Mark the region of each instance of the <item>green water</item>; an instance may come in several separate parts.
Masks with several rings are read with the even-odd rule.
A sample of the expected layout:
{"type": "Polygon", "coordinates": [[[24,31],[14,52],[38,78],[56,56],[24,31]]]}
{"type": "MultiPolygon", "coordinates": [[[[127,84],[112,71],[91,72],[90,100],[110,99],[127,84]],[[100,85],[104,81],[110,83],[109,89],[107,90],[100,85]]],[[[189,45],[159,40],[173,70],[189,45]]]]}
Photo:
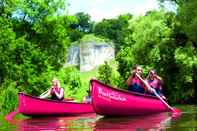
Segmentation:
{"type": "Polygon", "coordinates": [[[100,116],[93,113],[91,114],[86,114],[78,116],[68,117],[58,116],[60,117],[39,117],[35,118],[27,117],[20,115],[16,115],[13,120],[7,121],[4,119],[4,115],[1,111],[0,116],[0,130],[7,131],[22,131],[20,130],[27,131],[38,131],[42,130],[47,131],[56,131],[54,130],[62,131],[66,130],[67,131],[103,131],[101,130],[108,131],[114,131],[119,130],[117,131],[133,130],[142,131],[146,130],[157,131],[164,131],[162,130],[171,131],[197,131],[197,106],[194,106],[189,105],[185,106],[176,106],[182,110],[182,115],[180,116],[175,116],[175,117],[170,113],[162,113],[144,116],[126,117],[120,117],[112,118],[100,116]]]}

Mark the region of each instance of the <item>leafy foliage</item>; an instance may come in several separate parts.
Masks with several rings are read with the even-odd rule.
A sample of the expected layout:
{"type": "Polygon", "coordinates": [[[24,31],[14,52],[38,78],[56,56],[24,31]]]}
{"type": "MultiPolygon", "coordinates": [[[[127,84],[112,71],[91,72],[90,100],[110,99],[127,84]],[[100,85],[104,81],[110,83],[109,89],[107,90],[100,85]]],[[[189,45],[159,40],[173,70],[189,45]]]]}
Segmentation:
{"type": "MultiPolygon", "coordinates": [[[[197,1],[191,0],[171,0],[177,4],[177,13],[166,11],[164,7],[159,11],[148,11],[145,16],[134,17],[130,14],[125,14],[113,19],[104,19],[100,22],[96,23],[92,22],[89,15],[82,12],[69,16],[64,14],[66,1],[62,0],[43,1],[37,0],[2,0],[0,3],[0,87],[1,99],[0,108],[10,111],[17,106],[17,100],[16,96],[19,91],[23,91],[29,94],[38,95],[48,89],[51,85],[51,80],[55,77],[61,80],[61,85],[65,90],[65,97],[75,97],[79,102],[86,93],[90,77],[83,78],[84,74],[74,67],[63,68],[67,54],[67,50],[73,41],[78,41],[84,43],[83,41],[102,41],[103,39],[97,39],[96,35],[106,40],[115,42],[116,58],[115,64],[107,63],[99,67],[99,71],[98,79],[113,86],[117,86],[122,88],[126,88],[125,81],[128,77],[130,73],[130,69],[134,64],[142,65],[146,74],[150,68],[155,68],[164,81],[164,93],[171,102],[196,102],[197,94],[197,52],[196,48],[197,34],[197,13],[196,11],[197,1]]],[[[97,72],[91,73],[91,76],[96,76],[97,72]]],[[[162,2],[170,0],[157,0],[162,2]]]]}
{"type": "Polygon", "coordinates": [[[169,98],[173,102],[177,101],[184,98],[186,100],[188,96],[179,97],[182,89],[183,83],[177,75],[180,76],[179,71],[181,70],[178,66],[175,59],[176,43],[175,39],[173,37],[176,26],[175,21],[175,14],[166,12],[162,10],[160,11],[154,11],[148,12],[146,16],[140,17],[130,22],[130,26],[128,26],[133,30],[132,35],[128,35],[125,39],[125,43],[128,43],[117,53],[116,59],[119,63],[119,67],[118,70],[124,80],[128,79],[130,68],[135,65],[142,65],[146,73],[150,68],[155,68],[159,75],[163,77],[165,83],[164,92],[169,98]],[[172,91],[176,91],[178,95],[171,94],[172,91]]]}
{"type": "Polygon", "coordinates": [[[196,8],[197,4],[197,1],[193,0],[188,0],[186,3],[184,0],[180,0],[179,4],[178,13],[179,11],[178,18],[180,21],[182,25],[182,27],[187,36],[192,40],[195,45],[196,47],[197,45],[196,46],[197,37],[196,39],[197,33],[197,28],[196,30],[197,24],[197,12],[196,8]]]}
{"type": "Polygon", "coordinates": [[[104,61],[106,62],[103,65],[99,66],[98,71],[97,79],[105,83],[106,84],[110,85],[114,87],[125,88],[126,90],[126,87],[127,89],[126,84],[122,78],[117,70],[117,62],[114,60],[113,60],[109,62],[104,61]]]}
{"type": "Polygon", "coordinates": [[[1,99],[0,109],[6,111],[7,114],[9,112],[15,110],[15,108],[16,108],[18,104],[17,105],[18,101],[17,97],[18,95],[17,96],[18,92],[18,89],[16,87],[16,83],[10,80],[6,81],[2,86],[5,88],[7,88],[1,92],[0,101],[1,99]]]}
{"type": "MultiPolygon", "coordinates": [[[[8,103],[9,99],[13,106],[17,105],[13,103],[14,99],[7,97],[6,92],[12,97],[13,95],[17,97],[17,91],[21,91],[31,94],[38,95],[50,86],[50,81],[64,64],[66,57],[67,49],[69,45],[69,40],[67,30],[66,31],[67,24],[64,16],[60,16],[59,10],[64,10],[64,1],[60,0],[54,1],[42,1],[34,0],[32,1],[17,1],[11,5],[13,1],[1,1],[5,3],[5,7],[3,3],[1,7],[2,14],[0,18],[0,53],[1,51],[0,60],[0,87],[3,93],[5,92],[3,99],[8,103]],[[11,84],[11,82],[17,83],[15,85],[11,84]],[[10,86],[4,86],[5,84],[10,86]],[[13,89],[17,87],[17,90],[13,89]]],[[[1,106],[7,110],[14,108],[6,104],[1,106]]]]}
{"type": "Polygon", "coordinates": [[[197,11],[196,9],[197,1],[190,0],[184,1],[186,0],[170,0],[176,3],[178,7],[177,14],[177,18],[175,22],[174,21],[176,29],[175,27],[174,33],[176,40],[176,44],[177,44],[175,52],[175,60],[179,71],[178,71],[176,75],[178,80],[177,81],[175,85],[178,93],[177,94],[176,99],[181,99],[181,101],[185,101],[196,102],[197,94],[196,84],[197,80],[196,73],[197,75],[196,68],[196,40],[197,31],[195,27],[197,26],[196,24],[197,16],[197,11]]]}
{"type": "Polygon", "coordinates": [[[82,84],[79,72],[76,68],[72,67],[68,68],[66,68],[64,74],[65,72],[64,77],[63,81],[64,79],[65,89],[65,96],[77,98],[80,92],[80,87],[81,89],[82,84]]]}
{"type": "Polygon", "coordinates": [[[78,20],[78,25],[76,25],[76,28],[80,31],[86,33],[90,33],[92,31],[93,23],[92,23],[90,18],[91,18],[89,14],[85,14],[82,12],[78,12],[80,13],[76,13],[75,15],[78,20]]]}
{"type": "Polygon", "coordinates": [[[105,61],[104,65],[103,65],[99,67],[99,74],[98,79],[103,82],[107,84],[111,84],[111,82],[112,68],[108,65],[109,64],[105,61]]]}
{"type": "Polygon", "coordinates": [[[96,35],[101,36],[107,38],[111,40],[115,43],[115,48],[117,53],[121,48],[121,46],[125,44],[124,42],[124,38],[132,31],[128,29],[128,24],[129,26],[128,22],[132,17],[132,15],[128,14],[124,14],[126,15],[121,15],[116,19],[104,19],[100,22],[95,25],[94,32],[96,35]]]}
{"type": "Polygon", "coordinates": [[[72,18],[73,21],[70,23],[69,24],[70,30],[69,32],[71,41],[76,41],[80,39],[86,34],[91,33],[93,29],[93,24],[94,24],[91,20],[91,18],[89,14],[86,14],[82,12],[78,12],[80,13],[76,13],[74,16],[70,16],[68,17],[72,18]]]}

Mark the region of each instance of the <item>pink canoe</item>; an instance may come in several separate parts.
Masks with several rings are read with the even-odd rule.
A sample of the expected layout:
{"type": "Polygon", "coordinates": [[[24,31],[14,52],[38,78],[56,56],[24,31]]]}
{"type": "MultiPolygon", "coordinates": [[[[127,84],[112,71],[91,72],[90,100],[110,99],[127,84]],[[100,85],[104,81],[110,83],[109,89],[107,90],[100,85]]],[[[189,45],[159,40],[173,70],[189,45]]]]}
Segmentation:
{"type": "Polygon", "coordinates": [[[59,101],[46,99],[42,99],[34,96],[27,95],[23,93],[19,93],[19,104],[18,109],[19,113],[26,115],[34,116],[35,115],[74,115],[86,113],[93,113],[94,111],[91,104],[84,103],[80,103],[68,101],[59,101]]]}
{"type": "Polygon", "coordinates": [[[119,116],[136,115],[140,115],[151,114],[161,112],[169,111],[169,110],[157,97],[138,93],[136,93],[112,87],[101,82],[97,80],[91,80],[92,92],[92,104],[94,109],[97,114],[109,116],[119,116]]]}

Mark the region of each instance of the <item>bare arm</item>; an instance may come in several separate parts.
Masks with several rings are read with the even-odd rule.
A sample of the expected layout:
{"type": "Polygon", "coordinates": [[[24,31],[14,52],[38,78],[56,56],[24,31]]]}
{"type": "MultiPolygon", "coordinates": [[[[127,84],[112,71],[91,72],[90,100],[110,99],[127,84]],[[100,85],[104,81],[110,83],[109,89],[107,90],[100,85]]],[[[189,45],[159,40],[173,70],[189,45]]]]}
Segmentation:
{"type": "Polygon", "coordinates": [[[86,102],[86,96],[82,98],[84,99],[81,101],[86,102]]]}
{"type": "Polygon", "coordinates": [[[135,71],[131,71],[131,74],[126,81],[126,83],[129,87],[132,79],[135,75],[135,71]]]}
{"type": "Polygon", "coordinates": [[[51,89],[47,90],[46,94],[45,92],[38,97],[40,98],[48,98],[46,97],[50,96],[51,92],[51,89]]]}
{"type": "Polygon", "coordinates": [[[160,76],[156,75],[155,74],[155,79],[157,79],[159,81],[160,85],[163,85],[163,80],[160,76]]]}
{"type": "Polygon", "coordinates": [[[130,86],[130,81],[131,83],[132,76],[129,76],[129,77],[126,82],[127,85],[130,86]]]}
{"type": "Polygon", "coordinates": [[[55,95],[59,98],[57,99],[61,99],[64,95],[64,91],[61,87],[60,89],[60,93],[59,93],[55,91],[55,95]]]}
{"type": "Polygon", "coordinates": [[[162,78],[159,76],[155,74],[155,78],[159,80],[160,81],[162,81],[162,78]]]}

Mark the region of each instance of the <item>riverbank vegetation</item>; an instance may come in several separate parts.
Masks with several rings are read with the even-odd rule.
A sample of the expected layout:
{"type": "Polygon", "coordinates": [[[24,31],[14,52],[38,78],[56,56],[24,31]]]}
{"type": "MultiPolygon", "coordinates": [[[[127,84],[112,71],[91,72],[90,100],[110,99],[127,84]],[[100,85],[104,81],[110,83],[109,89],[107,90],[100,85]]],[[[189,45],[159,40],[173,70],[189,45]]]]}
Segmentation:
{"type": "Polygon", "coordinates": [[[67,1],[62,0],[50,1],[41,1],[37,0],[31,1],[27,0],[21,1],[7,0],[1,2],[0,7],[0,86],[0,109],[11,111],[17,106],[17,93],[21,91],[33,95],[38,96],[49,88],[51,80],[55,77],[61,80],[61,85],[65,90],[65,97],[72,97],[79,101],[86,95],[89,88],[89,80],[94,77],[108,84],[118,87],[126,89],[125,81],[129,75],[131,67],[137,64],[143,66],[146,76],[148,69],[155,68],[164,81],[164,92],[170,103],[196,103],[197,97],[197,42],[197,9],[196,11],[197,1],[191,0],[172,0],[171,3],[178,8],[175,12],[169,11],[162,6],[167,0],[159,0],[161,5],[160,10],[153,10],[148,12],[143,16],[134,16],[131,14],[123,14],[116,18],[110,19],[104,19],[99,22],[91,21],[91,17],[87,14],[81,12],[74,15],[69,15],[65,13],[67,9],[65,5],[67,1]],[[100,39],[113,41],[115,49],[115,59],[112,63],[107,63],[90,72],[80,72],[77,67],[64,67],[68,49],[74,42],[82,40],[87,34],[89,39],[97,37],[100,39]]]}

